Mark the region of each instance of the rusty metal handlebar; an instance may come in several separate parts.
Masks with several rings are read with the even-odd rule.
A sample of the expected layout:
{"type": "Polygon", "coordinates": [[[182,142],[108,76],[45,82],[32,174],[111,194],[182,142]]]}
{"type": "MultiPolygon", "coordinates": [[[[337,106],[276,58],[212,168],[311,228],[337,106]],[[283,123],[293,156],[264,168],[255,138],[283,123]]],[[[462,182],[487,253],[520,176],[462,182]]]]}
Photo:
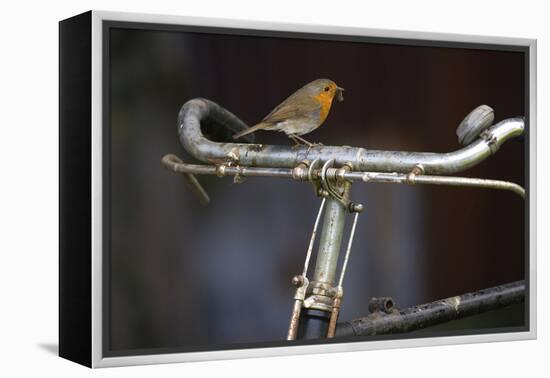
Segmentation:
{"type": "Polygon", "coordinates": [[[371,150],[359,147],[341,146],[303,146],[297,147],[256,144],[253,135],[246,135],[247,143],[226,142],[235,133],[246,128],[246,124],[235,115],[208,99],[198,98],[189,101],[182,106],[178,118],[178,131],[180,142],[192,156],[209,165],[186,164],[174,155],[166,155],[162,161],[169,169],[183,174],[203,204],[209,203],[209,197],[193,174],[215,174],[221,176],[232,175],[237,180],[242,177],[253,176],[285,177],[305,181],[320,178],[321,169],[312,169],[307,165],[313,162],[324,163],[331,159],[334,165],[349,165],[353,170],[344,172],[335,168],[330,168],[326,171],[327,177],[368,182],[465,186],[509,190],[523,197],[526,193],[520,185],[505,181],[462,177],[442,176],[465,170],[476,165],[497,151],[506,140],[524,134],[524,120],[520,117],[506,119],[494,125],[490,125],[493,119],[492,109],[485,105],[476,108],[464,120],[457,131],[460,141],[468,140],[472,142],[457,151],[444,153],[371,150]]]}
{"type": "Polygon", "coordinates": [[[211,141],[204,136],[201,130],[201,124],[215,122],[221,126],[234,130],[242,129],[244,123],[234,115],[210,100],[200,98],[189,101],[181,108],[178,119],[178,130],[181,143],[192,156],[203,162],[223,161],[229,158],[237,159],[240,166],[249,166],[279,168],[292,168],[305,159],[311,161],[318,159],[325,161],[335,158],[335,164],[340,165],[351,162],[354,170],[361,171],[393,172],[408,173],[417,165],[422,165],[425,174],[453,174],[474,166],[496,152],[506,140],[522,134],[524,129],[524,119],[519,117],[504,120],[488,128],[483,135],[465,147],[454,152],[442,153],[370,150],[365,148],[344,146],[303,146],[296,148],[289,146],[277,146],[248,143],[222,143],[211,141]]]}

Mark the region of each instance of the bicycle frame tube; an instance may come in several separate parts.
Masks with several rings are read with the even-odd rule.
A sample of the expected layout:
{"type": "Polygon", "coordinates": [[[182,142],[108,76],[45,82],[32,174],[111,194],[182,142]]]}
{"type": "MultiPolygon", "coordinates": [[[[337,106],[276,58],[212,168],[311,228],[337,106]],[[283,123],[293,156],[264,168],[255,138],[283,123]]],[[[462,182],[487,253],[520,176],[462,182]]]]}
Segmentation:
{"type": "MultiPolygon", "coordinates": [[[[327,201],[322,230],[312,282],[310,284],[311,290],[310,297],[315,297],[315,301],[309,306],[309,311],[305,311],[303,316],[301,338],[320,338],[326,336],[330,318],[328,315],[320,316],[312,310],[323,311],[328,314],[332,311],[333,303],[333,296],[327,293],[335,288],[335,280],[339,254],[341,247],[347,212],[346,207],[339,201],[330,197],[327,201]]],[[[343,184],[343,197],[348,199],[351,185],[350,181],[343,184]]]]}

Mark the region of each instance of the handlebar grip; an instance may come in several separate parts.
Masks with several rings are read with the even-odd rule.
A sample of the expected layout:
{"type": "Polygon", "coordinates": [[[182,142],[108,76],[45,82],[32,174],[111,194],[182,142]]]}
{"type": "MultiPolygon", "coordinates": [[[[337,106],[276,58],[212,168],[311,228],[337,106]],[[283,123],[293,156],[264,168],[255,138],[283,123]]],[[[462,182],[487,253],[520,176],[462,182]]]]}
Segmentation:
{"type": "Polygon", "coordinates": [[[492,125],[494,118],[494,110],[487,105],[480,105],[470,112],[463,120],[458,127],[456,131],[459,143],[464,146],[468,145],[472,142],[485,130],[492,125]]]}

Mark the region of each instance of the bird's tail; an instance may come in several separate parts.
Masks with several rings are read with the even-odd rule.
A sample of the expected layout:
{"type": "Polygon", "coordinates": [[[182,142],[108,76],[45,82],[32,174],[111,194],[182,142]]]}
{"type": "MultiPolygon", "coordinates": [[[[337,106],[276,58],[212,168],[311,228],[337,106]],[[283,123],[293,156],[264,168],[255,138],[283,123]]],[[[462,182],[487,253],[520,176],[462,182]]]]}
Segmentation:
{"type": "Polygon", "coordinates": [[[264,123],[260,123],[256,125],[255,125],[240,132],[233,135],[233,139],[238,139],[244,136],[259,130],[265,128],[266,124],[264,123]]]}

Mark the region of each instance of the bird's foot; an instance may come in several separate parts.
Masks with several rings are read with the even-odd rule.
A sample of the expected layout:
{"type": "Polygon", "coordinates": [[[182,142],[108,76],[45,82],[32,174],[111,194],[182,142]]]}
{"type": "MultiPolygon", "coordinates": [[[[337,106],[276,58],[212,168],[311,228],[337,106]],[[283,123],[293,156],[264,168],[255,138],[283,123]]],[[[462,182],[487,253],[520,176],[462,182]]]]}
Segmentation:
{"type": "Polygon", "coordinates": [[[316,142],[310,143],[312,142],[307,142],[306,144],[308,147],[308,152],[311,148],[315,147],[319,147],[324,146],[324,144],[316,142]]]}
{"type": "Polygon", "coordinates": [[[308,153],[311,149],[311,148],[321,146],[323,145],[320,143],[314,143],[316,142],[308,144],[308,151],[307,149],[308,153]]]}
{"type": "Polygon", "coordinates": [[[297,144],[295,145],[301,145],[301,143],[308,146],[310,148],[319,146],[323,146],[323,144],[321,143],[312,143],[297,135],[293,134],[288,136],[297,144]]]}
{"type": "Polygon", "coordinates": [[[295,135],[292,134],[287,136],[295,143],[292,147],[292,149],[296,149],[302,146],[302,145],[299,140],[295,135]]]}

